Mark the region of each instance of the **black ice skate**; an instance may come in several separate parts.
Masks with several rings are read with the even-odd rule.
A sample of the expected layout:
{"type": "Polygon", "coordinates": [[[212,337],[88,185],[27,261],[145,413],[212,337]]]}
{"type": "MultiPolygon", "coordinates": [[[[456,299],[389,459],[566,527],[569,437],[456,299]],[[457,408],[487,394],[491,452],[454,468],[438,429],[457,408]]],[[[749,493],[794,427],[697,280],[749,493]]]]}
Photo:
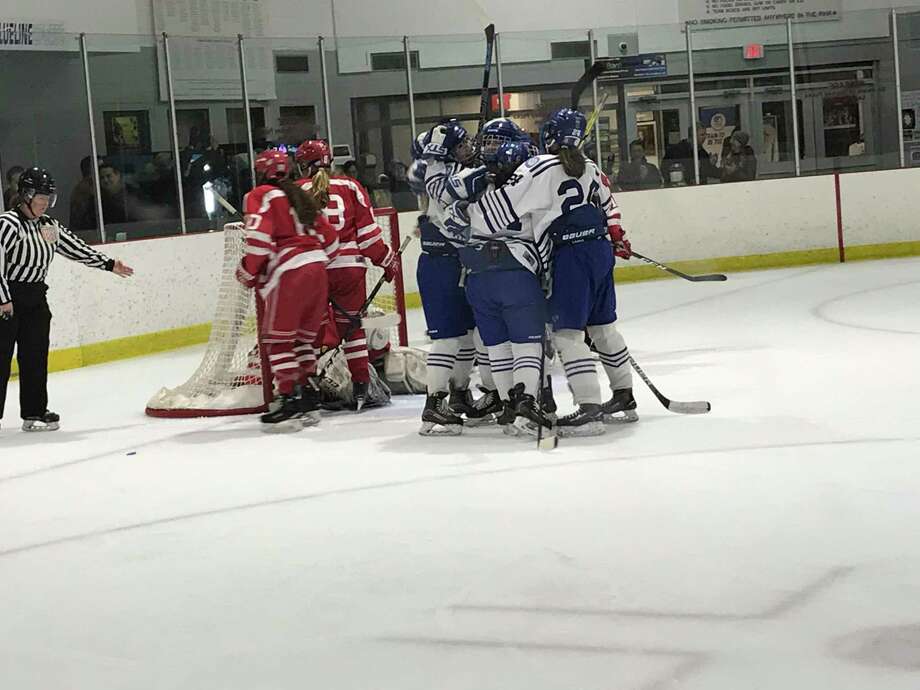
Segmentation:
{"type": "Polygon", "coordinates": [[[418,433],[423,436],[442,435],[460,435],[462,432],[463,420],[450,411],[447,406],[447,391],[443,391],[428,395],[422,415],[422,425],[418,433]]]}
{"type": "Polygon", "coordinates": [[[301,412],[300,422],[303,427],[312,426],[318,424],[320,420],[320,410],[322,406],[322,395],[315,381],[300,387],[299,408],[301,412]]]}
{"type": "Polygon", "coordinates": [[[295,394],[281,395],[278,401],[280,405],[275,409],[260,416],[263,431],[267,433],[291,433],[301,430],[303,426],[301,418],[304,414],[301,408],[302,402],[301,398],[295,394]]]}
{"type": "Polygon", "coordinates": [[[46,410],[42,415],[23,418],[22,430],[28,432],[32,432],[55,431],[59,429],[60,418],[58,414],[46,410]]]}
{"type": "Polygon", "coordinates": [[[517,390],[515,411],[516,415],[514,425],[519,431],[536,437],[540,426],[544,427],[544,433],[553,429],[553,421],[540,408],[534,397],[523,392],[523,384],[517,384],[513,390],[517,390]]]}
{"type": "Polygon", "coordinates": [[[448,407],[450,412],[458,416],[465,416],[464,424],[471,427],[489,424],[495,422],[495,416],[503,411],[503,406],[497,392],[481,387],[483,394],[479,399],[474,400],[470,390],[456,388],[451,382],[451,389],[448,407]]]}
{"type": "Polygon", "coordinates": [[[352,395],[354,402],[356,412],[361,412],[366,402],[369,384],[366,382],[352,382],[352,395]]]}
{"type": "Polygon", "coordinates": [[[612,398],[601,406],[605,423],[611,423],[634,422],[638,420],[638,415],[636,411],[637,405],[632,392],[631,387],[614,391],[612,398]]]}
{"type": "Polygon", "coordinates": [[[576,411],[557,419],[556,423],[559,435],[563,437],[584,436],[597,436],[605,433],[602,408],[600,404],[592,403],[582,403],[576,411]]]}

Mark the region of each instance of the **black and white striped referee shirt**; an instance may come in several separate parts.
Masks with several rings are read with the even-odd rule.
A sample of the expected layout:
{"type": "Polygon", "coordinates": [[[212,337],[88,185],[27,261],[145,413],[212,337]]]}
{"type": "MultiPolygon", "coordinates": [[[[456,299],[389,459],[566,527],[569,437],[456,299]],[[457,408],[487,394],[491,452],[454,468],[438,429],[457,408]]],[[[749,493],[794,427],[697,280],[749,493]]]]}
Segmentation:
{"type": "Polygon", "coordinates": [[[28,220],[18,209],[0,214],[0,305],[12,301],[9,289],[9,282],[43,283],[46,279],[49,267],[56,252],[67,258],[92,267],[111,271],[115,261],[92,248],[68,230],[62,227],[47,216],[34,220],[28,220]],[[47,235],[54,241],[50,241],[42,234],[41,227],[52,223],[54,230],[47,235]]]}

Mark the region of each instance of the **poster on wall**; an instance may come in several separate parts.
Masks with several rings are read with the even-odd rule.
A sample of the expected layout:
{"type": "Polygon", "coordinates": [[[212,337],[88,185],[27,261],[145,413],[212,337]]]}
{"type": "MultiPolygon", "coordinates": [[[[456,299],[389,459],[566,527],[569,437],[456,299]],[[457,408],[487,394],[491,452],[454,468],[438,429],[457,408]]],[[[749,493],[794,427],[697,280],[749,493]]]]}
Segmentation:
{"type": "Polygon", "coordinates": [[[147,154],[151,152],[150,136],[149,113],[145,110],[137,111],[104,111],[104,122],[106,150],[109,154],[147,154]]]}
{"type": "Polygon", "coordinates": [[[740,106],[724,106],[722,107],[699,107],[699,120],[705,127],[705,138],[702,145],[706,151],[720,162],[724,149],[732,133],[738,128],[740,120],[740,106]]]}
{"type": "Polygon", "coordinates": [[[908,166],[915,167],[920,166],[920,125],[918,121],[920,117],[920,91],[916,90],[902,91],[901,100],[901,120],[905,149],[905,161],[908,166]]]}
{"type": "MultiPolygon", "coordinates": [[[[237,35],[256,39],[264,36],[266,1],[258,0],[153,0],[156,32],[170,35],[170,59],[176,100],[241,100],[242,94],[237,35]]],[[[249,98],[253,100],[267,100],[276,98],[273,54],[268,41],[244,41],[249,98]]],[[[167,99],[165,61],[159,44],[159,71],[161,99],[167,99]]]]}
{"type": "Polygon", "coordinates": [[[796,22],[837,20],[841,18],[842,0],[679,0],[679,14],[681,22],[690,24],[694,29],[721,28],[778,23],[785,23],[788,18],[796,22]]]}

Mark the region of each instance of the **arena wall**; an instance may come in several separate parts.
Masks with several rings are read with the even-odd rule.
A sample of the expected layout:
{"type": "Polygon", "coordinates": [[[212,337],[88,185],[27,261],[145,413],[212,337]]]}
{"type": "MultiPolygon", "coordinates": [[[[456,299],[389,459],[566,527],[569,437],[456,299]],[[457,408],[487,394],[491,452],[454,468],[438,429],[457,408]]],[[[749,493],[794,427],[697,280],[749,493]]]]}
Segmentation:
{"type": "MultiPolygon", "coordinates": [[[[839,261],[838,219],[840,223],[847,260],[920,254],[920,169],[859,173],[616,194],[631,241],[638,251],[686,270],[727,272],[839,261]],[[841,204],[838,216],[835,186],[839,183],[841,204]]],[[[58,258],[53,265],[49,280],[51,309],[58,315],[53,322],[51,368],[58,370],[175,348],[205,341],[217,298],[217,288],[223,260],[223,233],[222,232],[104,245],[103,250],[135,267],[136,277],[126,280],[58,258]]],[[[616,275],[619,282],[666,277],[663,272],[634,260],[618,264],[616,275]]],[[[420,247],[416,241],[406,253],[404,262],[408,305],[418,306],[415,267],[420,247]]],[[[401,233],[414,232],[416,213],[399,214],[401,233]]]]}

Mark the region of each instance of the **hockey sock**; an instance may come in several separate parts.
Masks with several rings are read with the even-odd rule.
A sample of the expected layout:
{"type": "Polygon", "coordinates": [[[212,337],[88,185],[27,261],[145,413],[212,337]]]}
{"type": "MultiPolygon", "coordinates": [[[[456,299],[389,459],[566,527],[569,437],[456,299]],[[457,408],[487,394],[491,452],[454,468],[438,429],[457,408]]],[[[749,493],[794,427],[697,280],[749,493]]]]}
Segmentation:
{"type": "Polygon", "coordinates": [[[488,355],[491,365],[491,374],[497,391],[501,399],[506,401],[509,400],[509,391],[514,386],[513,365],[514,362],[511,342],[506,342],[493,346],[488,346],[488,355]]]}
{"type": "Polygon", "coordinates": [[[584,339],[584,332],[572,329],[562,329],[554,333],[554,342],[563,364],[569,386],[576,404],[590,403],[601,404],[601,393],[594,359],[584,339]]]}
{"type": "Polygon", "coordinates": [[[489,354],[481,339],[478,329],[473,330],[474,343],[476,350],[476,361],[480,375],[481,383],[486,389],[495,390],[496,386],[492,375],[489,354]]]}
{"type": "Polygon", "coordinates": [[[296,342],[294,348],[294,352],[298,363],[300,367],[301,375],[304,379],[315,374],[317,361],[314,348],[311,342],[296,342]]]}
{"type": "Polygon", "coordinates": [[[589,326],[587,331],[595,346],[610,382],[611,391],[632,387],[632,374],[629,362],[629,352],[624,339],[614,323],[597,326],[589,326]]]}
{"type": "Polygon", "coordinates": [[[455,388],[460,389],[467,389],[469,386],[471,373],[476,356],[476,349],[473,340],[472,330],[466,334],[458,338],[459,346],[456,357],[451,378],[455,388]]]}
{"type": "Polygon", "coordinates": [[[512,348],[514,359],[514,384],[523,383],[526,394],[537,397],[540,386],[540,369],[541,359],[543,355],[541,343],[512,343],[512,348]]]}
{"type": "Polygon", "coordinates": [[[446,392],[450,389],[448,383],[451,377],[460,343],[459,338],[446,338],[433,341],[427,356],[427,390],[429,395],[439,392],[446,392]]]}
{"type": "Polygon", "coordinates": [[[294,343],[289,342],[267,343],[269,365],[279,391],[284,395],[290,395],[293,391],[295,384],[299,382],[301,367],[297,360],[297,355],[294,350],[294,343]]]}

